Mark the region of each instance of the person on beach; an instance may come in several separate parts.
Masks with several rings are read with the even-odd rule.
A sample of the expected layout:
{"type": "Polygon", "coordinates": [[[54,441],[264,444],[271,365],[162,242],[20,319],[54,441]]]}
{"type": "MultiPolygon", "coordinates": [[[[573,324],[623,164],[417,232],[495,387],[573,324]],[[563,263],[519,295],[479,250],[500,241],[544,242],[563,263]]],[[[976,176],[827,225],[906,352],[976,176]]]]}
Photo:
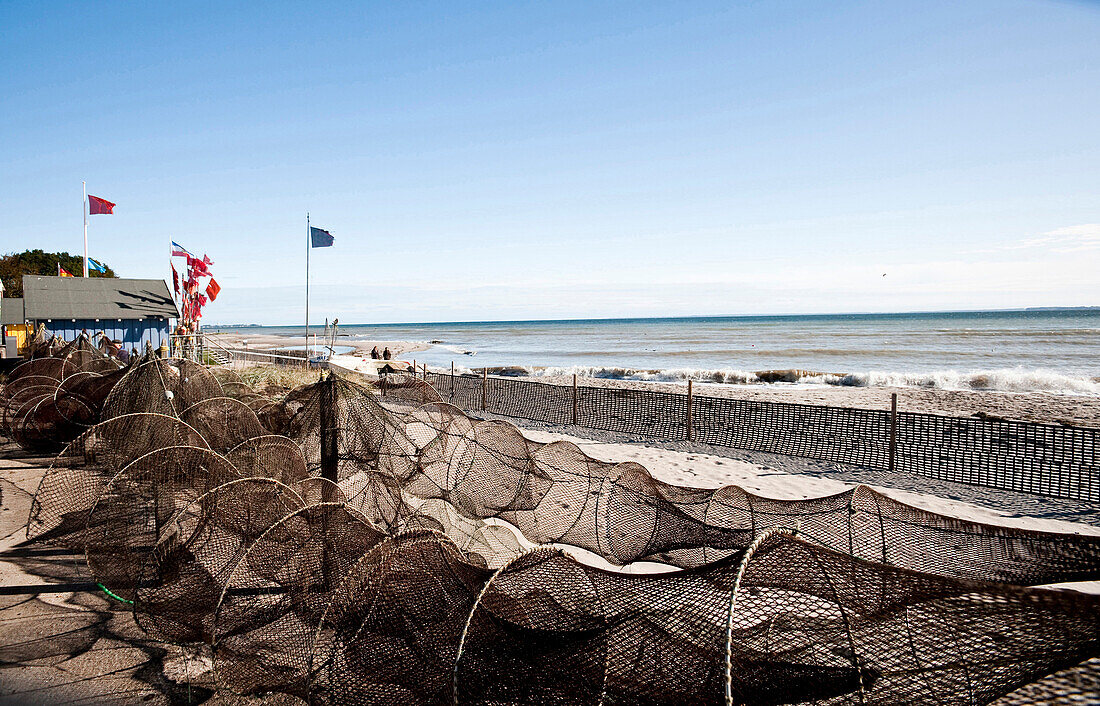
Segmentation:
{"type": "Polygon", "coordinates": [[[387,346],[384,350],[382,355],[384,360],[389,360],[393,357],[390,350],[387,346]]]}
{"type": "Polygon", "coordinates": [[[380,358],[380,354],[378,349],[375,345],[370,354],[372,359],[376,359],[376,360],[380,358]]]}

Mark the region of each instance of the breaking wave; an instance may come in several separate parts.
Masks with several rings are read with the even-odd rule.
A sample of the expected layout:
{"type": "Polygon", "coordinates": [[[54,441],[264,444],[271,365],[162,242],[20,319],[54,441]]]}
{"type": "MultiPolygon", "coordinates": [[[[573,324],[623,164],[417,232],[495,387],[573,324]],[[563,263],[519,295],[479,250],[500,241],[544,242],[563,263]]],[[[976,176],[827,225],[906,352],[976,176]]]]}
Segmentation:
{"type": "MultiPolygon", "coordinates": [[[[864,387],[910,387],[947,390],[1015,392],[1019,393],[1042,392],[1071,394],[1100,395],[1100,378],[1070,375],[1043,369],[1008,368],[969,372],[946,370],[927,372],[897,372],[871,371],[859,373],[829,373],[798,369],[748,371],[726,368],[716,369],[674,368],[659,370],[595,366],[548,367],[508,366],[489,368],[490,374],[512,376],[555,377],[576,375],[580,377],[661,382],[685,382],[689,380],[702,383],[729,384],[786,384],[864,387]]],[[[473,372],[463,367],[462,372],[473,372]]]]}

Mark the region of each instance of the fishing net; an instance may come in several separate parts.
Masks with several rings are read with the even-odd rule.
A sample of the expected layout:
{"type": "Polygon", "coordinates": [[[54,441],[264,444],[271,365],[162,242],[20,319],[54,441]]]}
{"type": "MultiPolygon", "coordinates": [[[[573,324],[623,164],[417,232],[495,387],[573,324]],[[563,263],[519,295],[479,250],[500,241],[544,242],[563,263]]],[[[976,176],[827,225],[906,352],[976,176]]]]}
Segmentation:
{"type": "Polygon", "coordinates": [[[380,377],[377,385],[381,399],[388,405],[396,407],[404,406],[409,407],[419,407],[425,404],[443,402],[442,398],[430,383],[413,375],[401,373],[390,373],[380,377]]]}
{"type": "Polygon", "coordinates": [[[98,419],[105,398],[121,376],[118,364],[101,353],[85,337],[81,336],[78,340],[64,347],[53,356],[26,361],[14,369],[0,394],[0,430],[26,449],[35,451],[56,450],[98,419]]]}
{"type": "MultiPolygon", "coordinates": [[[[406,507],[417,508],[416,499],[446,501],[459,515],[470,520],[500,519],[515,527],[532,544],[563,544],[588,550],[616,565],[652,560],[688,568],[714,561],[746,547],[759,532],[774,526],[801,526],[803,535],[833,549],[867,560],[964,579],[995,581],[1028,585],[1094,579],[1100,576],[1100,537],[1039,532],[970,522],[914,508],[863,486],[833,496],[803,500],[778,500],[756,496],[734,485],[716,489],[687,488],[657,481],[639,463],[609,463],[592,458],[571,442],[535,443],[507,422],[473,420],[449,405],[431,404],[404,418],[405,432],[395,432],[379,457],[382,473],[396,478],[406,507]]],[[[435,515],[447,533],[455,513],[435,515]]],[[[368,458],[368,454],[352,454],[351,458],[368,458]]]]}
{"type": "Polygon", "coordinates": [[[102,418],[107,419],[124,414],[139,412],[157,413],[177,417],[185,410],[200,401],[223,396],[220,384],[204,366],[186,359],[161,359],[148,354],[130,369],[126,375],[115,385],[103,406],[102,418]]]}
{"type": "Polygon", "coordinates": [[[94,426],[73,440],[58,456],[41,480],[31,506],[27,528],[28,540],[57,544],[84,551],[87,516],[108,483],[133,461],[157,449],[174,446],[205,446],[205,441],[197,431],[178,419],[160,414],[136,413],[119,416],[94,426]]]}
{"type": "Polygon", "coordinates": [[[1036,532],[963,521],[914,508],[864,486],[823,498],[784,501],[760,497],[736,487],[690,488],[663,483],[638,464],[600,461],[570,442],[534,443],[508,423],[476,420],[411,384],[403,398],[333,376],[294,391],[283,401],[290,437],[265,434],[238,389],[177,361],[147,360],[125,374],[106,401],[113,416],[80,434],[46,473],[33,504],[27,536],[83,549],[92,577],[134,604],[136,622],[158,640],[210,643],[218,685],[241,694],[284,692],[318,704],[725,703],[983,703],[1100,654],[1100,596],[1014,585],[1100,579],[1100,540],[1091,536],[1036,532]],[[185,401],[179,417],[144,411],[185,401]]]}
{"type": "Polygon", "coordinates": [[[211,641],[213,633],[213,615],[230,576],[253,542],[285,516],[304,507],[305,503],[292,488],[274,479],[258,477],[245,477],[220,485],[185,506],[157,531],[156,550],[148,554],[137,577],[134,607],[135,619],[144,630],[157,639],[179,643],[211,641]]]}
{"type": "Polygon", "coordinates": [[[306,696],[307,669],[318,622],[342,577],[365,552],[385,537],[341,503],[323,503],[305,507],[281,518],[251,544],[230,575],[215,612],[213,646],[215,670],[220,683],[239,694],[274,690],[306,696]]]}
{"type": "Polygon", "coordinates": [[[200,400],[181,412],[180,418],[201,433],[211,448],[221,452],[225,452],[251,438],[266,434],[255,413],[244,403],[228,397],[215,397],[200,400]]]}
{"type": "Polygon", "coordinates": [[[245,440],[228,452],[225,457],[245,476],[273,478],[290,487],[309,477],[305,459],[300,446],[289,438],[277,435],[260,435],[245,440]]]}
{"type": "Polygon", "coordinates": [[[95,503],[87,515],[85,534],[85,553],[92,578],[118,595],[131,600],[146,565],[169,532],[177,532],[176,517],[181,509],[212,489],[239,478],[240,474],[224,457],[209,449],[195,446],[172,446],[150,452],[132,461],[104,485],[95,503]]]}

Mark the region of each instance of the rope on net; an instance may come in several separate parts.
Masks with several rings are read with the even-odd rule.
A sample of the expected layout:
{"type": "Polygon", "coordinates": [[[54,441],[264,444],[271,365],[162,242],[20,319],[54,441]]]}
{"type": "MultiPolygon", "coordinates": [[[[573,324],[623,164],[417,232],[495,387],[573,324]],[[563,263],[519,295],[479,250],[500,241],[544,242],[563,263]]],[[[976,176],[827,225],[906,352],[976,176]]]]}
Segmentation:
{"type": "Polygon", "coordinates": [[[726,645],[724,673],[725,687],[725,700],[726,706],[733,706],[732,683],[733,623],[734,612],[742,580],[750,561],[762,545],[768,540],[774,537],[794,537],[798,535],[801,523],[794,528],[782,527],[773,527],[760,532],[746,550],[738,566],[728,606],[726,628],[726,645]]]}

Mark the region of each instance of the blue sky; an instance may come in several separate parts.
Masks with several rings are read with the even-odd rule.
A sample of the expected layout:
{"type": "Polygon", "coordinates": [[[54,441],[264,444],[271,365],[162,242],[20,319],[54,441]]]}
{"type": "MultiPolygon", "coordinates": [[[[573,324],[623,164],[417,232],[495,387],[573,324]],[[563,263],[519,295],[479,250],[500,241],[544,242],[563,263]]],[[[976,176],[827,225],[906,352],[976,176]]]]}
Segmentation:
{"type": "Polygon", "coordinates": [[[883,311],[1100,304],[1100,4],[1063,2],[445,3],[36,3],[1,3],[0,251],[81,249],[80,182],[86,178],[91,193],[117,202],[116,215],[91,217],[90,253],[127,277],[164,277],[170,239],[212,256],[223,293],[207,310],[206,322],[294,323],[302,319],[306,211],[337,238],[335,248],[313,251],[313,318],[360,322],[883,311]]]}

